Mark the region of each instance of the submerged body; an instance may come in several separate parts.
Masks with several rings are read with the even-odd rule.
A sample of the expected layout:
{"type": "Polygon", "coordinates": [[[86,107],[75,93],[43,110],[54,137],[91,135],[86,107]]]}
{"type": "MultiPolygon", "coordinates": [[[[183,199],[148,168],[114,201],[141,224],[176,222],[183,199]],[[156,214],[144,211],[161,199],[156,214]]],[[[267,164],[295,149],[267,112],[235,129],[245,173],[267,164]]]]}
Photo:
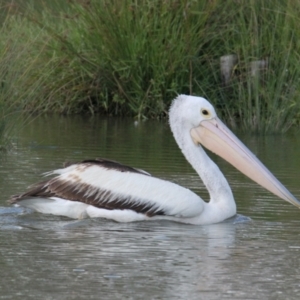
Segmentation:
{"type": "Polygon", "coordinates": [[[10,202],[23,206],[31,208],[42,213],[66,216],[72,218],[99,217],[122,222],[163,219],[198,225],[216,223],[236,215],[236,205],[230,187],[225,178],[217,166],[207,155],[201,145],[215,152],[228,161],[249,177],[280,197],[299,207],[300,203],[285,188],[229,130],[217,117],[213,107],[208,101],[202,98],[182,95],[173,101],[170,111],[170,125],[175,139],[186,158],[200,176],[209,192],[210,198],[209,202],[205,202],[197,195],[191,191],[174,183],[153,177],[147,172],[104,159],[89,160],[73,164],[61,169],[50,172],[46,175],[56,175],[55,177],[32,186],[27,192],[12,197],[10,202]]]}

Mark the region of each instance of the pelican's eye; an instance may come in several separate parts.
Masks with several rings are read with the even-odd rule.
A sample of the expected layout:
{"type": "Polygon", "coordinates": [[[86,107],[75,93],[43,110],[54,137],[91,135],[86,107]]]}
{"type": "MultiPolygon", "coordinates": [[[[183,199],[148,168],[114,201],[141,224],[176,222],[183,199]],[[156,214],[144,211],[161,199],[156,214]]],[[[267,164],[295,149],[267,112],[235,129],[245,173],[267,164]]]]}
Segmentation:
{"type": "Polygon", "coordinates": [[[203,109],[202,108],[201,113],[204,117],[209,117],[210,115],[210,114],[209,110],[205,109],[203,109]]]}

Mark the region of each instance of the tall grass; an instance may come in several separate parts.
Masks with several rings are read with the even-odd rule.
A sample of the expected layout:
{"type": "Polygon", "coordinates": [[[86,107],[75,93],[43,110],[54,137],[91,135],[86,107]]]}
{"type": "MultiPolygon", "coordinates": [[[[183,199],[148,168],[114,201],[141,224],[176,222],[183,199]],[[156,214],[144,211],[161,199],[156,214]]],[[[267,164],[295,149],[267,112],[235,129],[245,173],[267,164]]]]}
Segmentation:
{"type": "Polygon", "coordinates": [[[246,130],[264,132],[287,131],[292,125],[299,125],[300,115],[299,75],[300,31],[298,27],[300,12],[300,2],[289,0],[267,0],[263,1],[249,0],[212,1],[198,0],[116,0],[86,1],[82,0],[64,1],[53,0],[48,2],[34,1],[23,3],[22,15],[12,15],[7,23],[11,30],[18,28],[23,37],[15,44],[23,50],[25,44],[27,50],[17,59],[19,67],[14,69],[19,79],[18,90],[27,96],[13,103],[23,110],[66,113],[97,112],[113,115],[128,115],[140,118],[153,118],[165,116],[171,100],[179,93],[203,95],[213,102],[222,116],[233,126],[238,126],[246,130]],[[220,72],[220,56],[234,53],[238,59],[232,71],[230,84],[224,85],[220,72]],[[254,61],[264,61],[265,65],[254,77],[251,67],[254,61]]]}
{"type": "Polygon", "coordinates": [[[180,91],[187,93],[193,93],[193,66],[196,61],[200,62],[199,55],[205,43],[205,24],[213,5],[206,1],[166,1],[150,0],[144,1],[142,6],[140,1],[114,1],[103,1],[97,5],[82,9],[82,15],[85,23],[84,28],[93,28],[93,30],[81,33],[87,37],[87,43],[94,46],[89,50],[95,53],[94,57],[101,58],[93,62],[99,67],[97,80],[106,88],[104,100],[104,108],[115,113],[131,111],[138,117],[153,116],[158,116],[166,112],[171,99],[180,91]],[[200,12],[204,14],[200,17],[193,12],[200,12]]]}
{"type": "Polygon", "coordinates": [[[44,69],[37,63],[41,49],[33,49],[36,41],[39,37],[40,31],[30,25],[27,20],[23,19],[16,15],[15,6],[3,6],[1,11],[0,30],[1,39],[0,40],[0,151],[4,152],[11,149],[14,131],[17,130],[17,126],[24,126],[30,117],[28,113],[28,119],[23,117],[21,122],[16,121],[21,112],[26,111],[26,104],[34,98],[39,96],[39,89],[47,77],[34,78],[33,75],[37,68],[44,69]],[[3,9],[9,9],[5,14],[3,9]],[[13,13],[10,12],[13,8],[13,13]]]}
{"type": "MultiPolygon", "coordinates": [[[[270,0],[262,1],[249,0],[251,1],[240,1],[238,6],[231,2],[226,12],[220,11],[219,18],[222,34],[222,38],[214,41],[218,43],[220,49],[215,53],[220,56],[226,54],[237,54],[237,62],[232,72],[231,83],[225,87],[221,85],[217,78],[216,83],[217,87],[207,91],[216,98],[219,97],[223,116],[233,124],[238,125],[249,131],[266,132],[286,132],[291,126],[299,123],[300,99],[300,70],[299,66],[300,52],[300,29],[298,25],[300,20],[300,3],[293,1],[270,0]],[[264,66],[260,68],[255,75],[251,69],[251,64],[259,61],[263,62],[264,66]]],[[[216,67],[212,66],[212,73],[216,73],[216,67]]]]}
{"type": "MultiPolygon", "coordinates": [[[[48,110],[50,102],[53,109],[62,112],[74,112],[86,110],[93,112],[102,112],[112,115],[132,115],[139,118],[148,117],[155,117],[165,115],[171,99],[180,91],[187,93],[193,93],[193,66],[202,61],[199,55],[206,40],[205,35],[205,23],[214,5],[205,1],[162,1],[158,0],[134,1],[92,1],[86,5],[76,2],[71,5],[68,12],[61,15],[58,23],[55,27],[51,19],[44,18],[42,23],[38,17],[32,17],[33,22],[46,29],[52,39],[48,45],[45,60],[50,62],[55,70],[51,83],[44,88],[48,97],[47,101],[41,103],[43,109],[48,110]]],[[[50,15],[49,10],[45,9],[44,14],[50,15]]]]}

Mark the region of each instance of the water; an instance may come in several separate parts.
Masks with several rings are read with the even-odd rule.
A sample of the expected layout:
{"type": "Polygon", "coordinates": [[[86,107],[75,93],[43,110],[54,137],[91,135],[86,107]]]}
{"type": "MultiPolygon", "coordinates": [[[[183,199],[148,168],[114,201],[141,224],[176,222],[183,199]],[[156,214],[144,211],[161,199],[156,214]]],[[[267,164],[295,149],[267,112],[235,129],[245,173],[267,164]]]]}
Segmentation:
{"type": "MultiPolygon", "coordinates": [[[[247,222],[241,217],[219,224],[207,226],[196,226],[165,222],[145,222],[122,224],[100,219],[70,220],[62,217],[43,215],[20,208],[10,207],[5,200],[12,194],[22,192],[28,185],[41,179],[41,173],[60,167],[64,161],[79,161],[86,158],[105,157],[144,169],[156,176],[173,181],[192,189],[207,199],[207,194],[202,184],[181,154],[172,138],[167,124],[150,121],[136,124],[131,120],[124,120],[74,117],[68,118],[51,116],[38,118],[30,123],[16,138],[14,152],[2,158],[0,173],[1,198],[0,203],[0,299],[298,299],[300,294],[300,210],[277,198],[246,178],[222,160],[213,156],[228,179],[235,195],[239,214],[250,217],[253,221],[247,222]]],[[[240,135],[240,137],[251,149],[291,191],[296,197],[300,198],[299,176],[300,172],[300,138],[295,133],[284,136],[260,137],[240,135]]]]}

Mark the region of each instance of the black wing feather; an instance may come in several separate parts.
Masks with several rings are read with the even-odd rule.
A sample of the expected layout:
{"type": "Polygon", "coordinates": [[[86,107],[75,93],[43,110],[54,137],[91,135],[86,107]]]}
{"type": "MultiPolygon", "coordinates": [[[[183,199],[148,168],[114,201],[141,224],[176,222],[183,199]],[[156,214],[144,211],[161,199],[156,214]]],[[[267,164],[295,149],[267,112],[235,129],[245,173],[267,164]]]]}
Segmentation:
{"type": "MultiPolygon", "coordinates": [[[[150,217],[156,215],[165,215],[164,211],[159,209],[153,204],[146,201],[140,202],[133,199],[129,196],[115,196],[112,191],[96,189],[94,193],[91,192],[91,186],[85,183],[80,182],[76,183],[63,180],[58,177],[51,178],[52,179],[38,183],[30,187],[28,191],[22,194],[12,196],[9,202],[12,203],[17,203],[25,199],[37,197],[43,198],[52,197],[57,197],[68,200],[82,202],[100,208],[111,210],[117,209],[122,210],[128,209],[145,214],[150,217]]],[[[98,165],[104,168],[117,170],[121,172],[131,172],[148,175],[145,171],[136,169],[119,163],[114,161],[103,159],[97,159],[93,160],[85,160],[79,163],[70,163],[66,166],[75,165],[81,168],[86,168],[93,165],[98,165]]]]}
{"type": "Polygon", "coordinates": [[[142,174],[151,176],[152,175],[143,170],[131,167],[120,163],[115,161],[102,158],[95,158],[97,159],[86,160],[79,162],[71,163],[73,162],[66,162],[63,167],[67,167],[76,164],[82,164],[87,166],[91,165],[95,165],[95,164],[107,169],[111,169],[122,172],[130,172],[142,174]]]}

